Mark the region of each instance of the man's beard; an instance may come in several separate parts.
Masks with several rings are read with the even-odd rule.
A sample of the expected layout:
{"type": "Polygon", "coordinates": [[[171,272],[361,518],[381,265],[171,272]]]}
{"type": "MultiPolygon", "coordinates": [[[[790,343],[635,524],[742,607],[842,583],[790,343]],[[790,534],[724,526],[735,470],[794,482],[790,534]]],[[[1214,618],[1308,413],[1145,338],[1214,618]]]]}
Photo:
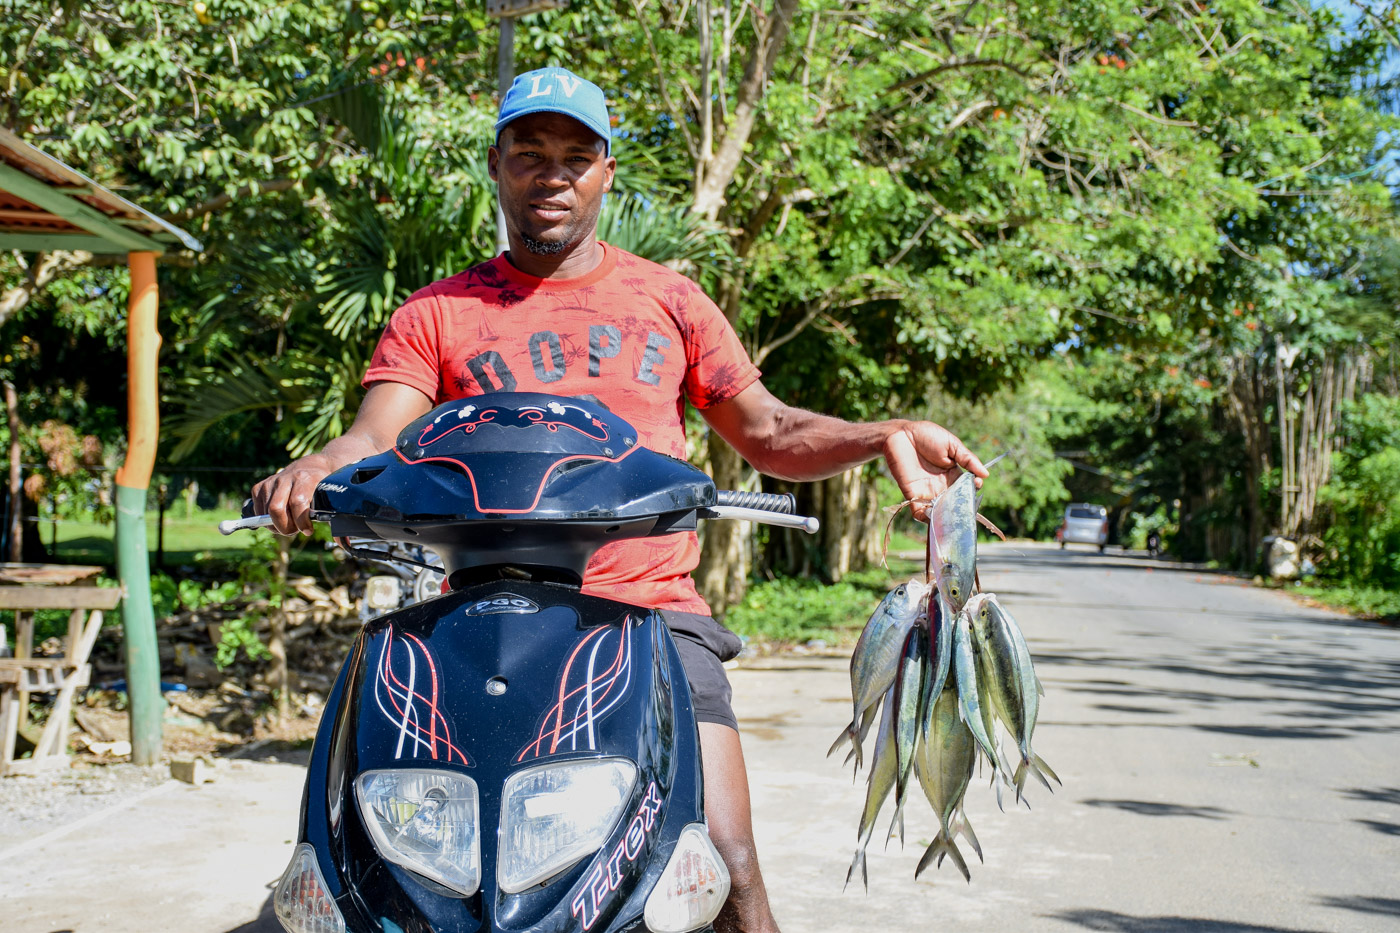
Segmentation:
{"type": "Polygon", "coordinates": [[[524,246],[530,252],[537,255],[546,256],[556,255],[563,252],[571,245],[568,241],[548,242],[535,239],[521,232],[520,236],[524,246]]]}

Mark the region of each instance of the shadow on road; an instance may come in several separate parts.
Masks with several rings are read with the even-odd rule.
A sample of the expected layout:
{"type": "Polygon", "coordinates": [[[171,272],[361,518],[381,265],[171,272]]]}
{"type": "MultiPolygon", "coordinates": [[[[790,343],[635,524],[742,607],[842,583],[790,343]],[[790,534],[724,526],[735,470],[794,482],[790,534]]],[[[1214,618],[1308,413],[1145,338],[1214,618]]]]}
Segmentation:
{"type": "Polygon", "coordinates": [[[275,915],[273,905],[272,895],[269,895],[255,919],[230,929],[227,933],[283,933],[283,929],[275,915]]]}
{"type": "MultiPolygon", "coordinates": [[[[1043,679],[1069,691],[1103,698],[1097,709],[1134,714],[1188,713],[1189,709],[1231,709],[1233,724],[1149,721],[1156,728],[1194,728],[1202,731],[1262,738],[1337,739],[1359,734],[1400,732],[1394,715],[1400,710],[1400,662],[1358,650],[1339,657],[1339,646],[1322,635],[1263,640],[1247,628],[1240,630],[1235,641],[1213,646],[1207,654],[1131,653],[1086,645],[1052,650],[1032,650],[1043,679]],[[1121,680],[1123,671],[1143,672],[1141,680],[1121,680]]],[[[1379,793],[1386,802],[1400,802],[1400,787],[1374,791],[1348,790],[1349,795],[1379,793]]],[[[1143,720],[1104,725],[1143,725],[1143,720]]]]}
{"type": "Polygon", "coordinates": [[[1140,815],[1177,817],[1181,816],[1217,820],[1222,820],[1235,814],[1231,811],[1211,806],[1199,806],[1121,799],[1084,799],[1079,802],[1085,805],[1096,807],[1115,808],[1140,815]]]}
{"type": "Polygon", "coordinates": [[[1112,911],[1092,909],[1074,909],[1046,915],[1090,930],[1108,933],[1322,933],[1322,931],[1308,931],[1292,928],[1259,925],[1201,918],[1173,916],[1139,917],[1112,911]]]}
{"type": "Polygon", "coordinates": [[[1400,836],[1400,824],[1364,819],[1360,819],[1355,821],[1367,827],[1372,830],[1383,834],[1395,836],[1400,836]]]}
{"type": "Polygon", "coordinates": [[[1400,787],[1396,788],[1353,788],[1340,791],[1342,795],[1351,799],[1375,803],[1385,803],[1400,806],[1400,787]]]}
{"type": "Polygon", "coordinates": [[[1400,917],[1400,900],[1396,899],[1358,895],[1359,896],[1343,897],[1329,896],[1319,899],[1319,903],[1325,906],[1348,910],[1361,913],[1400,917]]]}

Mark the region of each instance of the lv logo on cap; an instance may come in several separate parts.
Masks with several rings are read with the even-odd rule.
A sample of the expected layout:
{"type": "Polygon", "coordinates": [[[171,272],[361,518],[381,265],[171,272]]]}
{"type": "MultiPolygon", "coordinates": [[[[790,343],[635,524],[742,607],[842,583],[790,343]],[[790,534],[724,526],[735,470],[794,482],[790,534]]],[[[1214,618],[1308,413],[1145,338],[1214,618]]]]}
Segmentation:
{"type": "Polygon", "coordinates": [[[532,79],[532,90],[526,99],[551,95],[555,89],[548,83],[552,78],[558,80],[566,98],[571,98],[582,84],[581,79],[571,75],[535,75],[532,79]]]}

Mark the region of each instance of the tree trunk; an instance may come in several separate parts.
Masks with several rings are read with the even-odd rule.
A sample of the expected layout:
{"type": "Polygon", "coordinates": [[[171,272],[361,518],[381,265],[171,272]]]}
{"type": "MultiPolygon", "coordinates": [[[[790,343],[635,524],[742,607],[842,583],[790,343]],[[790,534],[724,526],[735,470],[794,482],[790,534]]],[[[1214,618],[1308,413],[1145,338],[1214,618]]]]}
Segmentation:
{"type": "Polygon", "coordinates": [[[1283,462],[1285,474],[1282,509],[1282,534],[1294,538],[1304,538],[1310,533],[1319,491],[1330,478],[1331,454],[1341,446],[1340,425],[1343,408],[1355,398],[1358,384],[1365,385],[1362,374],[1369,369],[1369,357],[1349,351],[1338,355],[1329,354],[1313,364],[1307,388],[1298,399],[1297,376],[1292,369],[1278,368],[1280,406],[1288,415],[1283,421],[1283,462]],[[1291,413],[1291,401],[1299,401],[1299,417],[1291,413]]]}
{"type": "Polygon", "coordinates": [[[9,444],[8,505],[9,519],[6,538],[8,543],[6,560],[20,563],[23,559],[23,528],[22,453],[20,439],[21,427],[16,389],[10,381],[3,382],[10,440],[9,444]]]}
{"type": "MultiPolygon", "coordinates": [[[[1243,435],[1246,457],[1244,476],[1246,489],[1247,535],[1243,545],[1246,552],[1246,564],[1252,566],[1259,559],[1264,533],[1264,516],[1260,499],[1262,478],[1269,473],[1272,443],[1269,428],[1264,419],[1264,412],[1267,402],[1267,387],[1258,362],[1253,356],[1238,355],[1228,363],[1229,382],[1227,396],[1230,413],[1243,435]]],[[[1207,549],[1214,560],[1235,549],[1219,535],[1209,535],[1207,549]]]]}
{"type": "MultiPolygon", "coordinates": [[[[722,616],[727,608],[742,599],[747,583],[750,533],[746,523],[735,521],[712,521],[707,524],[701,558],[694,575],[699,592],[717,617],[722,616]]],[[[741,456],[712,430],[708,436],[708,457],[711,474],[718,489],[740,489],[744,479],[744,462],[741,456]]]]}
{"type": "MultiPolygon", "coordinates": [[[[696,159],[693,213],[715,221],[725,203],[724,194],[734,178],[766,92],[766,87],[798,7],[798,0],[774,0],[766,17],[754,8],[756,35],[745,64],[744,74],[734,96],[733,116],[723,127],[715,128],[716,112],[706,94],[701,113],[703,143],[696,159]],[[713,152],[710,148],[710,140],[716,140],[713,152]]],[[[752,549],[752,536],[742,522],[711,522],[705,532],[705,545],[695,575],[698,589],[716,615],[722,615],[728,606],[738,602],[746,589],[752,549]]],[[[711,431],[708,442],[708,455],[713,478],[718,488],[737,489],[744,478],[744,462],[737,452],[711,431]]],[[[718,303],[730,322],[736,322],[740,306],[741,271],[736,270],[736,281],[722,292],[718,303]]],[[[701,66],[708,82],[713,63],[712,49],[704,50],[701,66]]],[[[747,253],[748,244],[740,244],[739,259],[747,253]]],[[[708,6],[701,7],[697,15],[709,17],[708,6]]],[[[702,23],[702,35],[708,36],[709,22],[702,23]]]]}
{"type": "Polygon", "coordinates": [[[713,133],[709,125],[702,127],[702,132],[719,138],[713,154],[702,150],[696,168],[695,194],[692,211],[711,220],[716,219],[725,202],[724,195],[739,165],[766,92],[766,86],[799,5],[797,0],[775,0],[766,17],[754,10],[756,35],[747,60],[743,77],[736,91],[733,117],[720,133],[713,133]]]}
{"type": "MultiPolygon", "coordinates": [[[[270,630],[267,648],[271,657],[269,680],[276,697],[276,713],[279,722],[285,722],[290,712],[290,683],[286,645],[287,616],[278,599],[269,617],[270,630]]],[[[271,589],[274,594],[285,596],[290,559],[289,538],[278,535],[276,539],[278,548],[271,589]]]]}

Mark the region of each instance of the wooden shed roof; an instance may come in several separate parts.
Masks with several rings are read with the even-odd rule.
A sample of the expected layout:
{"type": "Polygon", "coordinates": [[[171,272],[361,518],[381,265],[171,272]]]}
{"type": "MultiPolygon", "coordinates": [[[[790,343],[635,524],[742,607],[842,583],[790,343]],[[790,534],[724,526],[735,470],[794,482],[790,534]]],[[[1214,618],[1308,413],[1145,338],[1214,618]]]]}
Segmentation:
{"type": "Polygon", "coordinates": [[[150,213],[33,146],[6,129],[0,127],[0,248],[28,250],[85,250],[96,253],[122,253],[134,251],[163,252],[170,247],[202,251],[202,244],[188,233],[150,213]]]}

